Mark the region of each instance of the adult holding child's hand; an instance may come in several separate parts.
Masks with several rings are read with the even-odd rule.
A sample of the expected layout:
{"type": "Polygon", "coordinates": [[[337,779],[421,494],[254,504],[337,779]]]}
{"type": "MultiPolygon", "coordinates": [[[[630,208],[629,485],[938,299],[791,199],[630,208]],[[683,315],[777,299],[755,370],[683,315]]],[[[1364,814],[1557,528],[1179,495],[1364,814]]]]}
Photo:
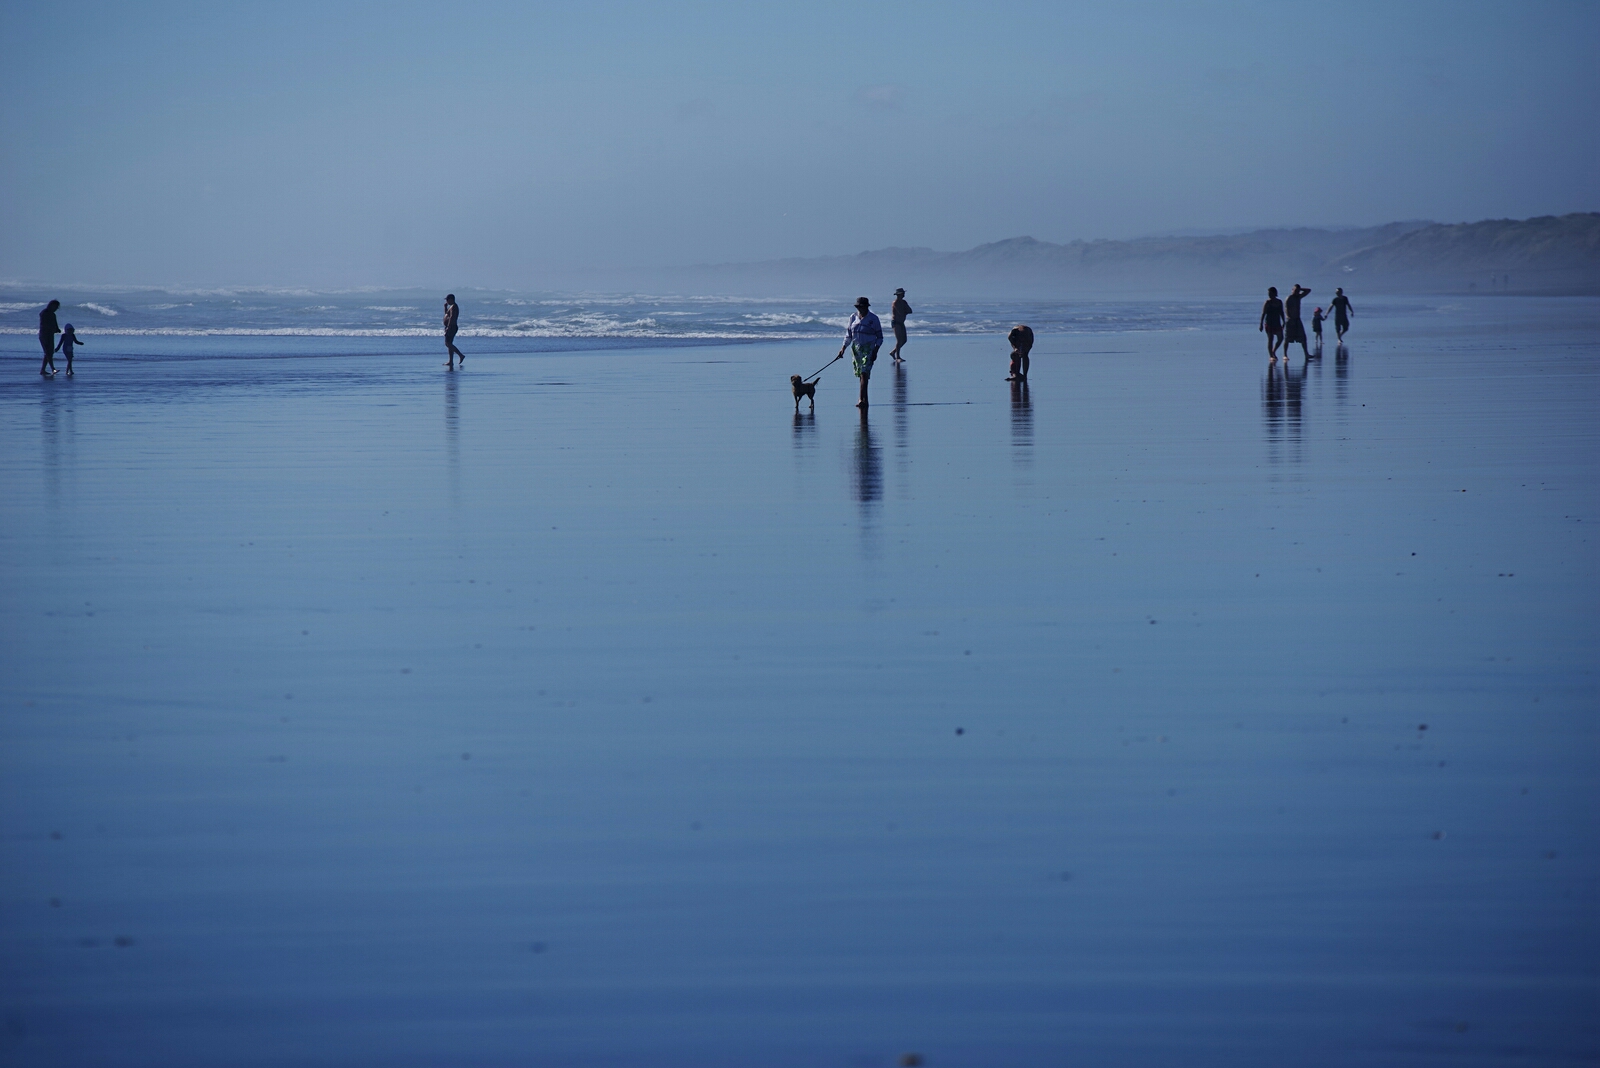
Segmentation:
{"type": "Polygon", "coordinates": [[[44,353],[39,374],[48,377],[54,375],[56,371],[53,360],[56,343],[55,337],[60,331],[55,312],[61,307],[59,300],[52,299],[39,315],[39,339],[44,353]]]}

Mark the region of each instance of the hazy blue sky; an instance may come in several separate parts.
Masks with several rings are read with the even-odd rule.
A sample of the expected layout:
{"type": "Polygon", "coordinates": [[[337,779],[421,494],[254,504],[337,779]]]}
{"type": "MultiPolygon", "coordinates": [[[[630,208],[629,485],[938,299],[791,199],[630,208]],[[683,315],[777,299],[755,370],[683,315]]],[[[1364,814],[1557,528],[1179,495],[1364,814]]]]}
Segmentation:
{"type": "Polygon", "coordinates": [[[1200,228],[1373,223],[1416,217],[1452,221],[1600,209],[1600,3],[969,3],[294,3],[54,3],[4,2],[6,61],[0,68],[0,277],[61,282],[556,286],[655,265],[842,253],[896,244],[955,249],[1022,233],[1054,241],[1200,228]]]}

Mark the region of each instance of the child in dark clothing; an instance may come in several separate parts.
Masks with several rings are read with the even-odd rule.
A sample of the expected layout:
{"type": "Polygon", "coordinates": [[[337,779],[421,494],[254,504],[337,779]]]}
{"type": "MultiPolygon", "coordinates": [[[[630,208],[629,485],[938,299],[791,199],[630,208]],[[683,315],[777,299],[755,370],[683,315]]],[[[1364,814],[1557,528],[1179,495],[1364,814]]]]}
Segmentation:
{"type": "Polygon", "coordinates": [[[1010,370],[1006,380],[1026,382],[1029,368],[1031,349],[1034,343],[1034,334],[1031,327],[1020,323],[1010,331],[1007,338],[1011,345],[1010,370]]]}
{"type": "Polygon", "coordinates": [[[66,373],[69,377],[74,375],[73,366],[73,356],[74,346],[83,342],[75,335],[74,326],[70,323],[65,326],[56,350],[63,353],[67,359],[66,373]]]}

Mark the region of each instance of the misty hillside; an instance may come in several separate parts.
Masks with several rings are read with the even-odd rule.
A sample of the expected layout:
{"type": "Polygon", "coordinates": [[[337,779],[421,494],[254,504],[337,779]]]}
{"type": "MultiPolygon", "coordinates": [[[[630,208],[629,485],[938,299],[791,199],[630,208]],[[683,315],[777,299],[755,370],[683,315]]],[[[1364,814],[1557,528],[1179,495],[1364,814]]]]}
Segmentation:
{"type": "Polygon", "coordinates": [[[1401,235],[1394,240],[1341,256],[1335,263],[1366,273],[1388,275],[1453,271],[1468,274],[1475,272],[1592,272],[1600,261],[1600,212],[1520,220],[1493,220],[1474,223],[1430,226],[1401,235]]]}
{"type": "Polygon", "coordinates": [[[1086,294],[1174,291],[1192,294],[1252,292],[1270,285],[1335,283],[1371,291],[1600,293],[1600,213],[1464,224],[1400,222],[1360,229],[1280,229],[1219,236],[1145,238],[1127,241],[1074,241],[1062,245],[1019,236],[959,252],[941,252],[926,248],[887,248],[851,255],[684,268],[678,275],[681,282],[740,293],[813,292],[880,292],[887,286],[903,285],[937,297],[975,296],[1054,297],[1069,291],[1086,294]]]}

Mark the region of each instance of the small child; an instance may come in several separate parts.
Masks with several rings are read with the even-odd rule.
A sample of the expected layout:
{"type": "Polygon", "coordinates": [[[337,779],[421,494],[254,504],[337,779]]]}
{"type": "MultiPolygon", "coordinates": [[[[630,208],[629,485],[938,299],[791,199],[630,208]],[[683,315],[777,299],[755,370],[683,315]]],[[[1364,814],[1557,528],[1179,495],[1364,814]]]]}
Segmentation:
{"type": "Polygon", "coordinates": [[[74,375],[72,364],[74,345],[83,343],[76,337],[73,325],[69,323],[65,327],[56,350],[65,354],[67,362],[66,373],[69,377],[74,375]]]}
{"type": "Polygon", "coordinates": [[[1325,317],[1322,307],[1314,308],[1312,319],[1312,326],[1317,354],[1321,354],[1323,339],[1322,325],[1325,317]]]}

